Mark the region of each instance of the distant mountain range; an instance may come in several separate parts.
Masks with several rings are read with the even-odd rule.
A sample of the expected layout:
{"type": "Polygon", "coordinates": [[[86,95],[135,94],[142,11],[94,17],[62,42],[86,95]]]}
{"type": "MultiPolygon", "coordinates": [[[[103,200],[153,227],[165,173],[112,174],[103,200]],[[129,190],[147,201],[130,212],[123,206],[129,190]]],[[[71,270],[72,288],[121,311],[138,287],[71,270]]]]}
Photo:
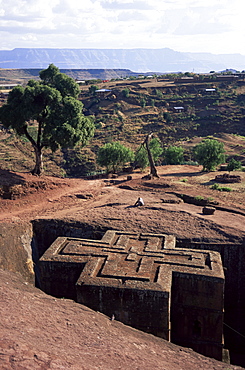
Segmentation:
{"type": "Polygon", "coordinates": [[[61,69],[129,69],[135,72],[190,72],[202,72],[219,71],[232,68],[241,71],[245,69],[245,56],[240,54],[222,54],[218,55],[209,53],[198,53],[178,52],[168,48],[156,49],[59,49],[37,48],[18,48],[11,50],[0,50],[0,68],[16,68],[20,69],[41,68],[46,68],[51,62],[61,69]]]}

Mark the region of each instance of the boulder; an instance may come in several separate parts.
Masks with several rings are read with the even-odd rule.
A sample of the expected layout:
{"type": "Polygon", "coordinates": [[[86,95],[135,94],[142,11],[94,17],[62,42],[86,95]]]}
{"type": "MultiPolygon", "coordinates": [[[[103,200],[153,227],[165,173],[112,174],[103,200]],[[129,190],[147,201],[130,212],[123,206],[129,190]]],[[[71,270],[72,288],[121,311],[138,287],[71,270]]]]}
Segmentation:
{"type": "Polygon", "coordinates": [[[227,173],[222,174],[224,175],[218,175],[215,177],[215,181],[217,182],[226,183],[240,183],[241,181],[241,176],[237,175],[231,175],[227,173]]]}
{"type": "Polygon", "coordinates": [[[215,210],[215,207],[211,207],[205,206],[204,208],[203,206],[202,213],[206,215],[210,215],[214,214],[215,210]]]}

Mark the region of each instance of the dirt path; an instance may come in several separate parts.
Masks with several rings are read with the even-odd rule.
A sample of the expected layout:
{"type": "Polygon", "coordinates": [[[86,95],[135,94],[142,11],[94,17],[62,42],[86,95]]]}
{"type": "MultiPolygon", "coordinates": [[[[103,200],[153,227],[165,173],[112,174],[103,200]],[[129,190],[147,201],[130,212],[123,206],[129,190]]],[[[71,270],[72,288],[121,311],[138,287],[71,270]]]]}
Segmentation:
{"type": "MultiPolygon", "coordinates": [[[[28,220],[39,215],[44,215],[53,211],[57,215],[61,209],[68,209],[75,203],[77,199],[75,195],[77,193],[86,195],[92,198],[97,196],[97,193],[100,193],[100,189],[103,185],[103,181],[99,180],[92,180],[88,181],[79,179],[80,180],[68,180],[59,187],[45,191],[38,192],[33,194],[30,194],[23,198],[15,200],[2,200],[0,203],[1,208],[0,221],[8,221],[16,218],[20,218],[23,220],[28,220]]],[[[79,202],[79,206],[81,206],[81,202],[79,202]]]]}

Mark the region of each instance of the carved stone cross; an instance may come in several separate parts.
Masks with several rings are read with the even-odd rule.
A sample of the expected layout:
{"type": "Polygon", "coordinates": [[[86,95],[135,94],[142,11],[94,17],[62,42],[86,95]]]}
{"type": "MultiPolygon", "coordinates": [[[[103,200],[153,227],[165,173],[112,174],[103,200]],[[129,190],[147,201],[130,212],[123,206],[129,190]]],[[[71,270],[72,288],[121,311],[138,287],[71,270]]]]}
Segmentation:
{"type": "Polygon", "coordinates": [[[175,248],[175,237],[171,235],[135,233],[108,230],[101,240],[92,240],[61,237],[56,240],[40,259],[40,265],[42,288],[45,292],[60,297],[70,298],[95,310],[99,311],[128,325],[171,341],[177,344],[190,347],[201,353],[220,360],[222,356],[223,303],[224,276],[220,255],[216,252],[175,248]]]}

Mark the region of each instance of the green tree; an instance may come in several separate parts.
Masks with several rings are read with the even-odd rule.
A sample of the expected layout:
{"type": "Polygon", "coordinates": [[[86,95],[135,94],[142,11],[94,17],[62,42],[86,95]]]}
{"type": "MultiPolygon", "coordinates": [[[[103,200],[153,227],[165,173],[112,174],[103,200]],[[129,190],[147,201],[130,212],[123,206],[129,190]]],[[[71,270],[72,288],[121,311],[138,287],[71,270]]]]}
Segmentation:
{"type": "Polygon", "coordinates": [[[197,162],[203,166],[203,171],[208,171],[215,170],[217,166],[225,161],[225,154],[224,147],[223,143],[220,142],[214,139],[205,139],[200,143],[196,145],[193,149],[194,155],[197,162]]]}
{"type": "Polygon", "coordinates": [[[88,148],[82,148],[78,145],[74,148],[68,149],[64,149],[62,150],[65,163],[64,164],[64,168],[68,176],[77,177],[79,177],[87,175],[92,172],[96,172],[95,156],[93,152],[88,148]]]}
{"type": "Polygon", "coordinates": [[[94,96],[97,90],[99,90],[99,87],[96,85],[91,85],[89,88],[89,94],[94,96]]]}
{"type": "Polygon", "coordinates": [[[50,64],[48,68],[44,70],[40,71],[39,75],[41,79],[43,84],[47,85],[56,89],[59,91],[63,98],[67,96],[71,96],[75,98],[77,98],[80,92],[80,90],[78,84],[71,78],[63,73],[60,73],[59,68],[52,64],[50,64]]]}
{"type": "Polygon", "coordinates": [[[142,146],[136,151],[135,156],[135,165],[141,169],[142,170],[144,170],[148,165],[149,167],[149,162],[147,152],[147,150],[142,146]]]}
{"type": "Polygon", "coordinates": [[[155,99],[151,99],[150,101],[150,105],[153,107],[155,107],[155,99]]]}
{"type": "Polygon", "coordinates": [[[161,99],[163,98],[163,94],[160,90],[156,89],[155,93],[158,98],[161,99]]]}
{"type": "MultiPolygon", "coordinates": [[[[149,166],[149,160],[146,148],[145,147],[141,145],[139,149],[136,151],[135,156],[135,164],[143,170],[147,167],[149,166]]],[[[163,152],[163,151],[160,140],[157,138],[152,138],[149,143],[149,148],[151,152],[153,159],[154,162],[156,162],[159,158],[163,152]]]]}
{"type": "Polygon", "coordinates": [[[123,89],[122,92],[123,96],[127,98],[128,96],[129,98],[130,90],[127,88],[123,89]]]}
{"type": "Polygon", "coordinates": [[[232,157],[228,163],[227,168],[227,169],[229,172],[232,171],[241,169],[242,165],[243,164],[239,161],[233,158],[232,157]]]}
{"type": "Polygon", "coordinates": [[[146,99],[145,98],[141,98],[140,103],[141,107],[144,108],[145,108],[146,104],[146,99]]]}
{"type": "Polygon", "coordinates": [[[134,155],[133,151],[129,148],[126,147],[119,142],[114,142],[112,143],[108,143],[101,147],[99,149],[97,157],[97,162],[100,166],[105,167],[106,167],[108,173],[112,171],[115,172],[126,163],[134,160],[134,155]]]}
{"type": "Polygon", "coordinates": [[[21,86],[15,87],[9,94],[7,102],[0,109],[0,122],[7,128],[12,128],[19,135],[24,135],[30,142],[33,148],[35,155],[35,166],[31,173],[38,175],[42,174],[43,168],[42,153],[44,148],[51,148],[52,152],[60,148],[69,148],[73,147],[77,144],[85,145],[94,132],[94,125],[93,120],[83,115],[83,104],[77,100],[79,92],[79,88],[73,79],[59,72],[58,68],[51,64],[48,68],[40,72],[40,81],[30,80],[25,88],[21,86]],[[37,128],[35,133],[30,129],[34,122],[37,128]]]}
{"type": "Polygon", "coordinates": [[[239,94],[236,99],[237,103],[241,106],[244,106],[245,104],[245,94],[239,94]]]}
{"type": "Polygon", "coordinates": [[[166,123],[171,123],[172,122],[172,118],[169,112],[164,112],[163,116],[166,121],[166,123]]]}
{"type": "Polygon", "coordinates": [[[183,157],[184,151],[182,147],[174,146],[170,146],[166,148],[165,149],[163,155],[165,164],[172,165],[177,165],[183,163],[184,159],[183,157]]]}

